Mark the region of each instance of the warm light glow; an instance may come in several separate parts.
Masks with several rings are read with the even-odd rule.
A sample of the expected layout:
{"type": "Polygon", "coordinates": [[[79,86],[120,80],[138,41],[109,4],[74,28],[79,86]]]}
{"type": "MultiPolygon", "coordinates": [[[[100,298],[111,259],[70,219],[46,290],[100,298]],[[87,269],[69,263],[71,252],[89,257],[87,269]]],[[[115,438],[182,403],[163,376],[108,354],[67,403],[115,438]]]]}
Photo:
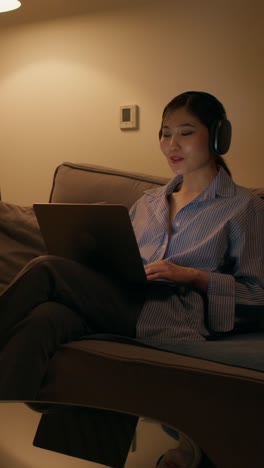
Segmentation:
{"type": "Polygon", "coordinates": [[[5,12],[17,9],[18,8],[21,6],[21,2],[17,0],[0,0],[0,13],[3,12],[5,12]]]}

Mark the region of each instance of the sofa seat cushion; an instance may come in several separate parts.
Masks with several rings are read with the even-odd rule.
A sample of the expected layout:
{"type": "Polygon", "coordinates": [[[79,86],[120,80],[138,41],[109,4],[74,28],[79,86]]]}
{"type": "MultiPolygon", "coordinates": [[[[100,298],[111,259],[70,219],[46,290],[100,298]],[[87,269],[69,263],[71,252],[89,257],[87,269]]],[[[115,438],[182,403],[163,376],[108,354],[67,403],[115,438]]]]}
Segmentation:
{"type": "Polygon", "coordinates": [[[72,343],[73,347],[78,347],[82,348],[89,345],[88,343],[92,340],[120,343],[133,345],[139,348],[147,348],[159,350],[184,356],[198,358],[207,361],[217,362],[221,364],[259,371],[264,373],[264,332],[261,331],[252,333],[245,333],[223,337],[214,341],[192,342],[163,343],[140,340],[118,335],[104,334],[95,334],[83,337],[81,341],[72,343]],[[83,341],[87,341],[87,345],[83,345],[83,341]]]}

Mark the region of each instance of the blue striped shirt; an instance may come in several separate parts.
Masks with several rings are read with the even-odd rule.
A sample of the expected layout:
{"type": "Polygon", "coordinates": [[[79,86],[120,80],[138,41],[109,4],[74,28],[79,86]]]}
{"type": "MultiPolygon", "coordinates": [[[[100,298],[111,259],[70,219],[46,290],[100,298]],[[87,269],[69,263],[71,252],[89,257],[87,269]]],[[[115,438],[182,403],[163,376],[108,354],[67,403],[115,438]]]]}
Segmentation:
{"type": "Polygon", "coordinates": [[[234,325],[236,304],[253,305],[264,305],[264,244],[263,240],[264,224],[264,202],[249,190],[235,184],[225,171],[221,167],[217,176],[209,187],[177,213],[173,221],[172,232],[169,232],[169,207],[168,198],[181,182],[181,176],[176,176],[166,186],[146,191],[130,210],[130,215],[143,261],[146,264],[162,259],[182,266],[195,268],[209,272],[209,284],[206,298],[199,292],[191,289],[184,293],[163,294],[154,288],[150,288],[137,325],[137,337],[146,339],[170,342],[186,340],[204,340],[210,331],[225,332],[233,329],[234,325]]]}

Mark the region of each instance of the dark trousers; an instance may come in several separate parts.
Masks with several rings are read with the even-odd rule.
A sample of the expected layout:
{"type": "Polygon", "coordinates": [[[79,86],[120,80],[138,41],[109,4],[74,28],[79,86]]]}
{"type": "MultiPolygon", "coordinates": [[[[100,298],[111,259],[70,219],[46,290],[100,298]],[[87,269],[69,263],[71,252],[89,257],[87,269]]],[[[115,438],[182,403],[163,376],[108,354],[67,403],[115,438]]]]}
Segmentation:
{"type": "Polygon", "coordinates": [[[130,290],[119,285],[113,280],[78,263],[58,257],[50,256],[43,256],[35,259],[28,264],[5,291],[0,295],[0,400],[14,400],[31,401],[36,398],[48,365],[49,360],[61,344],[77,339],[88,333],[111,333],[134,337],[137,320],[141,310],[143,301],[143,294],[137,290],[130,290]]]}

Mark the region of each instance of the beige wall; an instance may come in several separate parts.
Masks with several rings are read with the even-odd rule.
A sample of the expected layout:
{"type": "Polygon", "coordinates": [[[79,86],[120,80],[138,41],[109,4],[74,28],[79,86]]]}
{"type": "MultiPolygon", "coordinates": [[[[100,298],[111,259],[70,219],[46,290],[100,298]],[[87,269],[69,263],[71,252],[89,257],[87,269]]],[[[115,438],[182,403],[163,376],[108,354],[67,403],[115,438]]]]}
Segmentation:
{"type": "Polygon", "coordinates": [[[162,110],[167,101],[182,91],[189,89],[206,90],[215,94],[225,105],[233,124],[233,146],[227,158],[237,182],[248,186],[263,185],[263,113],[263,25],[264,3],[257,0],[189,0],[188,4],[175,0],[155,1],[151,4],[53,21],[0,30],[0,147],[1,161],[0,182],[3,198],[7,201],[24,204],[47,199],[55,166],[65,160],[101,164],[124,169],[166,175],[170,173],[159,151],[157,135],[162,110]],[[119,105],[135,103],[141,107],[140,131],[122,132],[119,127],[119,105]]]}

